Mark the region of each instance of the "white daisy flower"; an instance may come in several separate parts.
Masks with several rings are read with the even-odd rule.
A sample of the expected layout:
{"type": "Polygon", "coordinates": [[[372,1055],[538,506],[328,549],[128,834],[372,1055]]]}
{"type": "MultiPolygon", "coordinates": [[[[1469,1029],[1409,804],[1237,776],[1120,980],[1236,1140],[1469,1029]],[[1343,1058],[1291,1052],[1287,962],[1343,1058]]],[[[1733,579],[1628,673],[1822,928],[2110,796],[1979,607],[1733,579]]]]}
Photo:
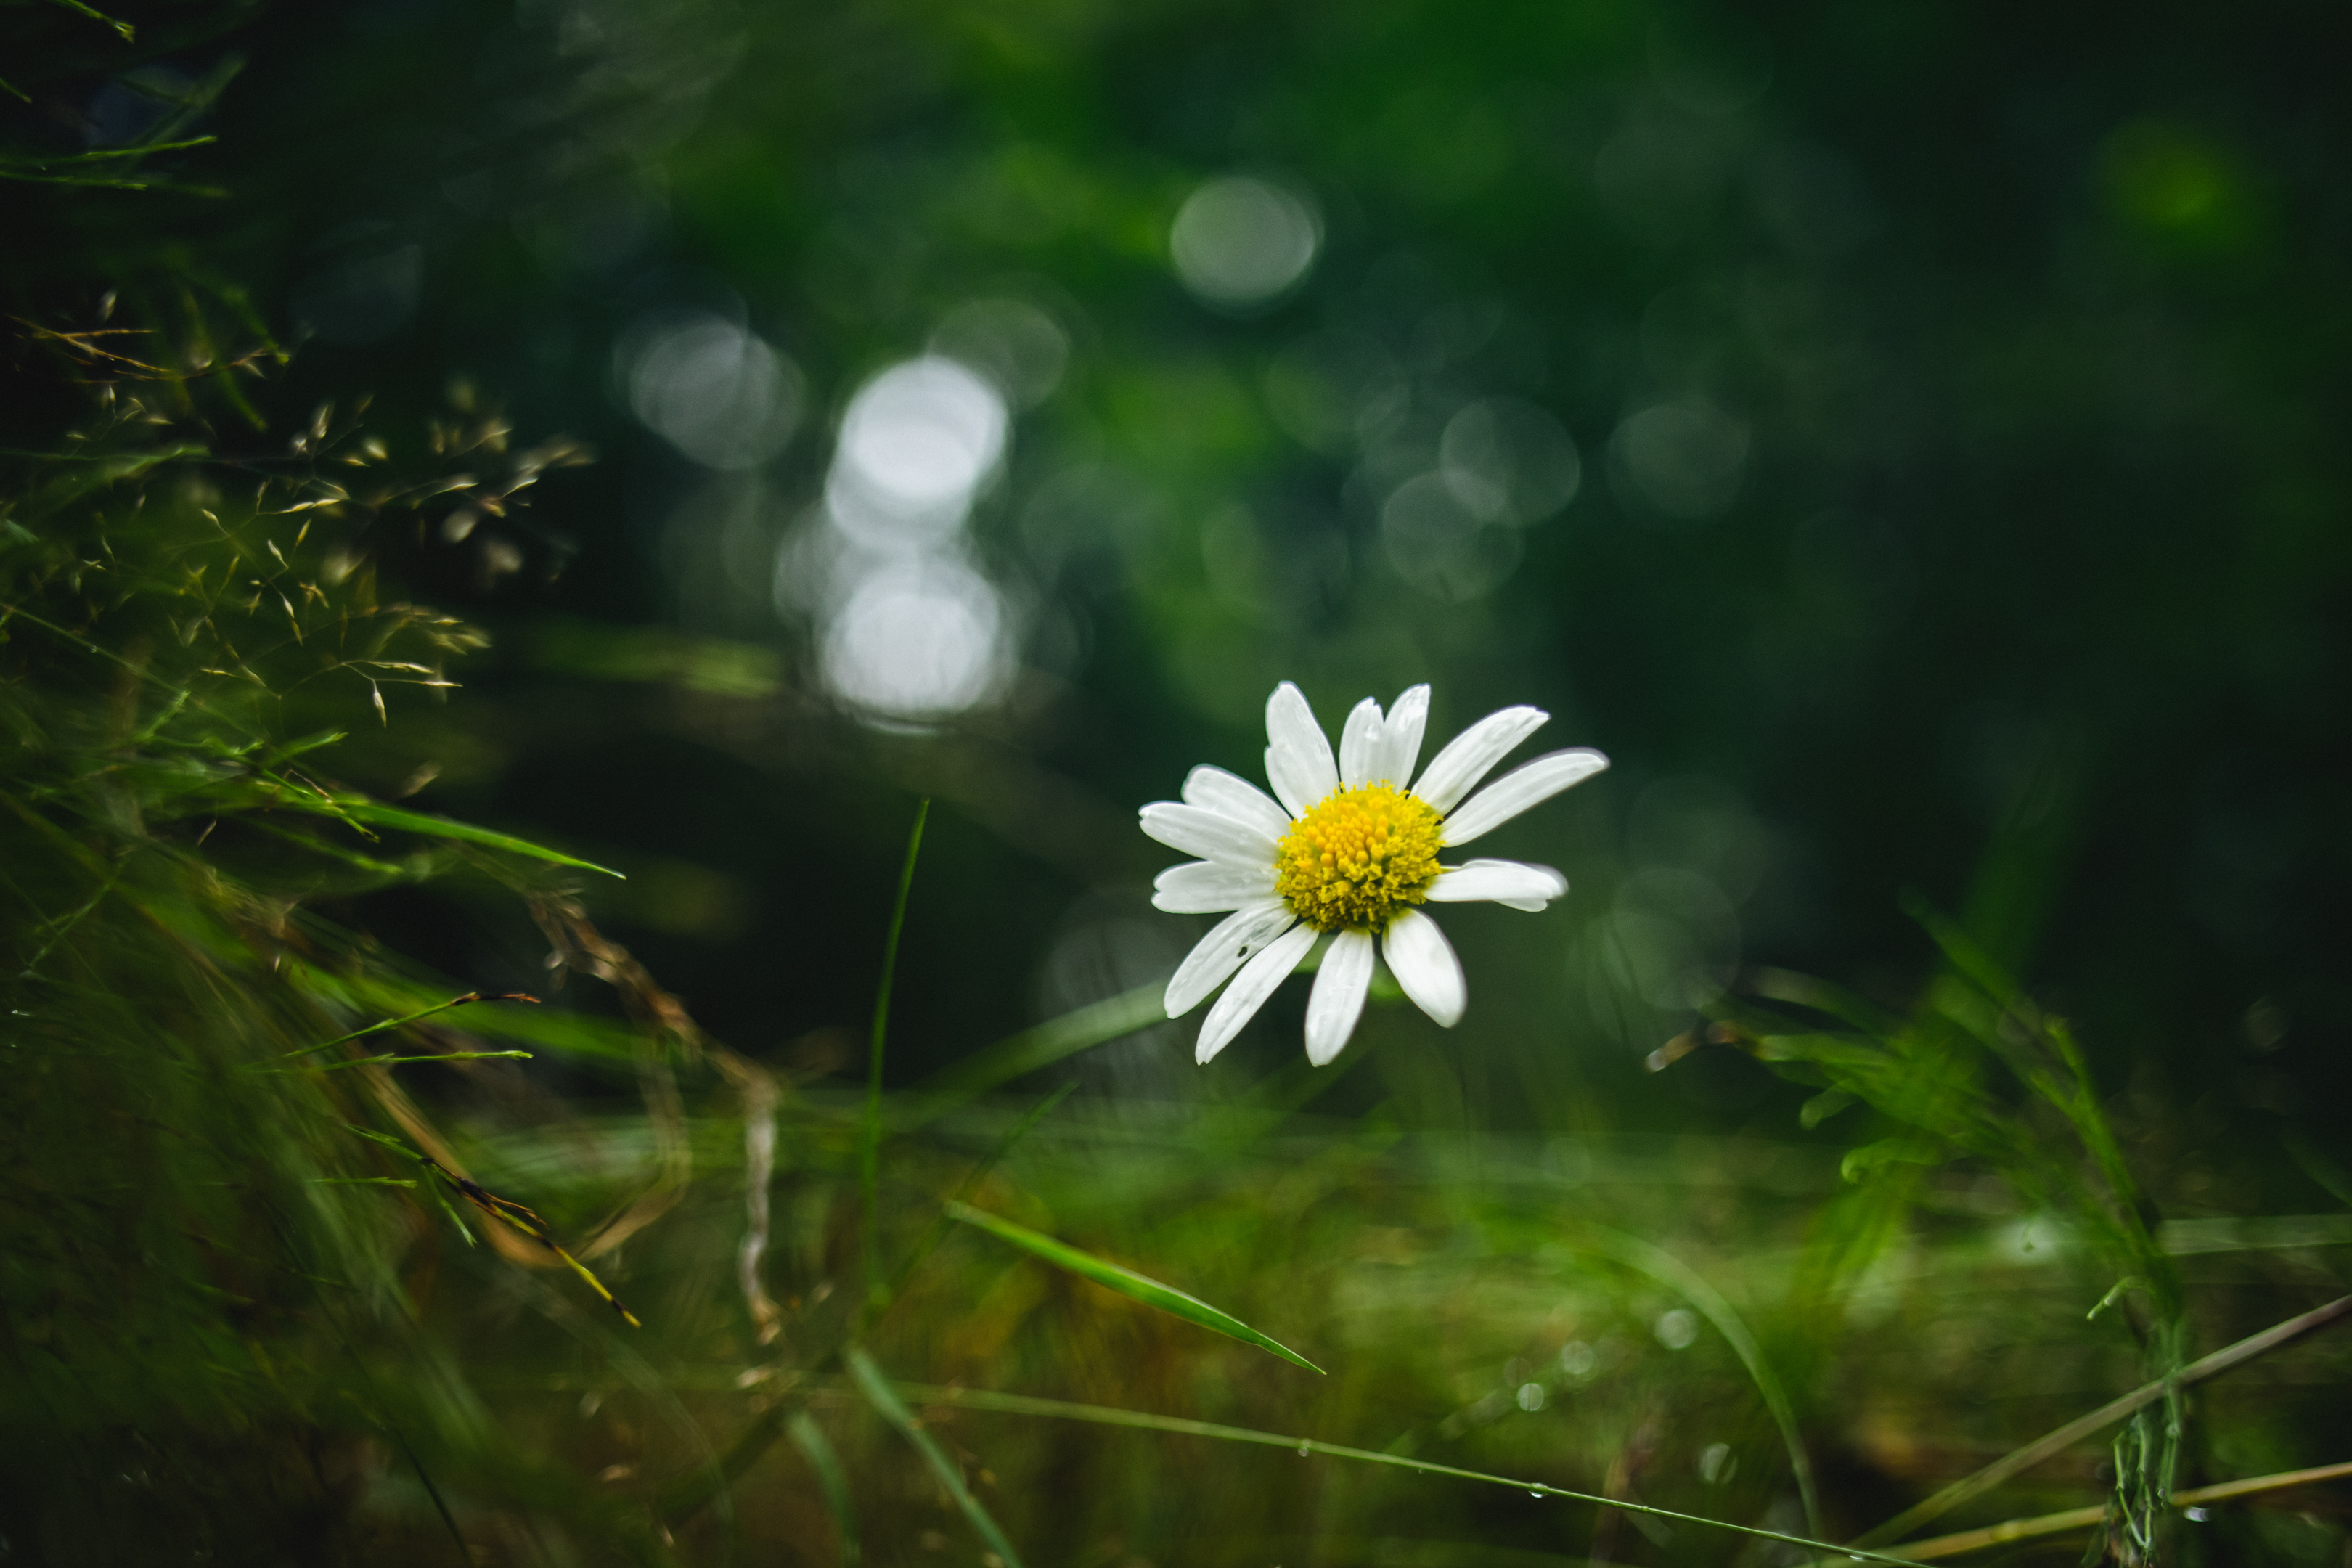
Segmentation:
{"type": "Polygon", "coordinates": [[[1490,858],[1441,866],[1440,851],[1465,844],[1609,765],[1601,752],[1580,747],[1538,757],[1472,796],[1471,791],[1500,759],[1549,718],[1523,705],[1495,711],[1460,734],[1410,784],[1422,743],[1430,688],[1409,688],[1387,713],[1368,697],[1346,719],[1337,760],[1303,693],[1286,681],[1268,699],[1266,767],[1274,797],[1232,773],[1207,764],[1192,770],[1179,803],[1158,802],[1140,808],[1142,831],[1156,840],[1202,859],[1171,868],[1156,878],[1153,904],[1167,912],[1232,912],[1196,945],[1167,986],[1168,1016],[1181,1017],[1232,978],[1202,1026],[1195,1059],[1206,1064],[1235,1037],[1326,932],[1333,937],[1316,976],[1306,1021],[1306,1053],[1317,1067],[1335,1059],[1349,1038],[1367,996],[1377,952],[1407,995],[1443,1027],[1458,1023],[1467,1000],[1462,967],[1438,925],[1417,907],[1424,902],[1494,901],[1532,912],[1569,891],[1566,879],[1551,868],[1490,858]]]}

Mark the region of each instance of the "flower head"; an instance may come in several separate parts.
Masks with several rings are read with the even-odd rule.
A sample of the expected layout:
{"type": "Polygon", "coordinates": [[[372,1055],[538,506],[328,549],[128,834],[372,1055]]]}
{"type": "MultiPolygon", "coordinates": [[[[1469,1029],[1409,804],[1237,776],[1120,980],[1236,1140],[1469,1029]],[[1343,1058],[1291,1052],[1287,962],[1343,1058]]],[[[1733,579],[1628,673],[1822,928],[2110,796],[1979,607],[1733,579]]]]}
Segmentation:
{"type": "Polygon", "coordinates": [[[1337,758],[1301,692],[1284,681],[1268,700],[1265,764],[1273,796],[1235,774],[1204,764],[1187,776],[1181,803],[1159,802],[1141,808],[1142,829],[1156,840],[1202,858],[1166,869],[1155,881],[1154,905],[1171,912],[1231,912],[1190,952],[1165,994],[1169,1017],[1181,1016],[1231,980],[1203,1022],[1195,1052],[1206,1063],[1235,1036],[1326,932],[1331,937],[1309,997],[1306,1051],[1318,1067],[1335,1058],[1353,1033],[1379,957],[1406,994],[1442,1026],[1459,1022],[1467,998],[1460,963],[1436,923],[1418,907],[1428,902],[1493,901],[1534,911],[1568,891],[1565,879],[1550,868],[1491,858],[1441,865],[1440,851],[1466,843],[1609,764],[1599,752],[1579,747],[1538,757],[1472,795],[1472,791],[1500,759],[1549,719],[1539,709],[1515,706],[1486,716],[1447,744],[1414,779],[1430,696],[1427,685],[1408,689],[1387,712],[1368,697],[1347,717],[1337,758]]]}

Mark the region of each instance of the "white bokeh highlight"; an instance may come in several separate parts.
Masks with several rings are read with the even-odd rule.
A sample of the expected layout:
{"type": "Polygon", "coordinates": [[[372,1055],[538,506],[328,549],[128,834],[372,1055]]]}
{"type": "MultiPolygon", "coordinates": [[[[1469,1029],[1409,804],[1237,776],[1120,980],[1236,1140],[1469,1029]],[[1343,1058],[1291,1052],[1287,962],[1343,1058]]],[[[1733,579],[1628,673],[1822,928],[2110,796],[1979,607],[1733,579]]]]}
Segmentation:
{"type": "Polygon", "coordinates": [[[1210,180],[1194,190],[1179,210],[1171,230],[1171,258],[1181,282],[1202,301],[1223,309],[1242,309],[1265,303],[1284,293],[1305,277],[1321,247],[1322,226],[1319,214],[1303,195],[1261,179],[1236,175],[1210,180]]]}
{"type": "Polygon", "coordinates": [[[949,511],[960,517],[1003,453],[1008,415],[1003,397],[991,383],[961,363],[940,356],[928,355],[893,366],[873,379],[856,395],[843,421],[835,460],[834,476],[883,513],[916,520],[949,511]]]}
{"type": "Polygon", "coordinates": [[[935,352],[892,364],[864,384],[845,411],[820,506],[778,555],[775,591],[779,610],[809,615],[816,623],[819,675],[831,696],[864,720],[888,727],[933,725],[1001,696],[1013,673],[1013,618],[1004,595],[971,560],[965,531],[974,502],[1000,471],[1009,433],[1010,404],[998,380],[957,359],[935,352]]]}
{"type": "Polygon", "coordinates": [[[864,574],[827,624],[821,655],[823,678],[835,695],[859,710],[906,721],[935,721],[975,706],[994,693],[1005,674],[1005,611],[1002,595],[982,575],[958,562],[937,558],[887,565],[864,574]]]}
{"type": "Polygon", "coordinates": [[[639,321],[615,349],[615,369],[632,413],[685,456],[709,468],[736,471],[758,467],[784,449],[799,423],[804,405],[804,383],[799,369],[788,357],[744,328],[718,315],[693,313],[658,316],[639,321]]]}

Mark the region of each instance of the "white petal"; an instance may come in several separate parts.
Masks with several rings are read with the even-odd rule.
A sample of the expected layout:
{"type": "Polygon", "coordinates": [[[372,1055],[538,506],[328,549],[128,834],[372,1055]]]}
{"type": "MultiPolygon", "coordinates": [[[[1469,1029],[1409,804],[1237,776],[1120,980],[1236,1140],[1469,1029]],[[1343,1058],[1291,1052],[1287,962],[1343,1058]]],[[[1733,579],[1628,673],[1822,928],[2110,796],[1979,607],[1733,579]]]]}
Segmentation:
{"type": "Polygon", "coordinates": [[[1326,1066],[1343,1050],[1360,1017],[1367,994],[1374,963],[1375,943],[1369,932],[1343,931],[1335,937],[1318,971],[1307,1013],[1305,1033],[1306,1052],[1313,1067],[1326,1066]]]}
{"type": "Polygon", "coordinates": [[[1204,764],[1191,771],[1182,788],[1182,797],[1186,804],[1218,812],[1254,827],[1277,840],[1291,826],[1291,818],[1274,799],[1250,782],[1221,768],[1204,764]]]}
{"type": "Polygon", "coordinates": [[[1500,759],[1548,720],[1549,714],[1532,707],[1517,706],[1490,714],[1461,733],[1434,757],[1412,792],[1441,814],[1450,811],[1500,759]]]}
{"type": "Polygon", "coordinates": [[[1278,686],[1267,703],[1268,777],[1276,795],[1296,817],[1330,795],[1338,788],[1339,775],[1328,742],[1304,696],[1295,685],[1286,680],[1278,686]]]}
{"type": "Polygon", "coordinates": [[[1216,926],[1196,944],[1171,978],[1165,995],[1165,1008],[1170,1018],[1179,1017],[1201,1003],[1250,957],[1292,925],[1297,918],[1281,900],[1271,900],[1244,908],[1216,926]]]}
{"type": "Polygon", "coordinates": [[[1458,958],[1434,921],[1416,910],[1407,910],[1391,921],[1381,942],[1381,955],[1407,996],[1441,1026],[1451,1027],[1459,1021],[1466,1005],[1466,985],[1458,958]]]}
{"type": "Polygon", "coordinates": [[[1550,900],[1565,896],[1570,888],[1566,878],[1549,867],[1497,859],[1474,859],[1459,868],[1444,868],[1426,890],[1429,900],[1448,902],[1491,901],[1532,912],[1540,912],[1550,900]]]}
{"type": "Polygon", "coordinates": [[[1590,748],[1576,748],[1542,755],[1493,783],[1444,819],[1444,842],[1450,847],[1466,843],[1556,794],[1608,768],[1608,758],[1590,748]]]}
{"type": "Polygon", "coordinates": [[[1341,780],[1352,789],[1381,781],[1385,775],[1379,771],[1381,742],[1386,731],[1381,709],[1376,700],[1367,697],[1350,712],[1343,725],[1339,753],[1341,780]]]}
{"type": "Polygon", "coordinates": [[[1170,913],[1200,913],[1229,911],[1264,901],[1274,896],[1276,875],[1272,868],[1252,868],[1218,861],[1195,861],[1167,868],[1156,878],[1152,906],[1170,913]]]}
{"type": "Polygon", "coordinates": [[[1188,854],[1248,867],[1271,867],[1277,852],[1274,838],[1216,811],[1161,801],[1146,805],[1139,812],[1141,829],[1155,840],[1188,854]]]}
{"type": "Polygon", "coordinates": [[[1376,775],[1400,790],[1407,786],[1417,761],[1426,721],[1430,694],[1430,686],[1423,684],[1410,688],[1401,694],[1387,714],[1376,775]]]}
{"type": "Polygon", "coordinates": [[[1271,942],[1242,968],[1241,973],[1218,998],[1202,1024],[1196,1046],[1196,1061],[1204,1064],[1213,1058],[1255,1015],[1310,950],[1318,933],[1310,927],[1299,923],[1271,942]]]}

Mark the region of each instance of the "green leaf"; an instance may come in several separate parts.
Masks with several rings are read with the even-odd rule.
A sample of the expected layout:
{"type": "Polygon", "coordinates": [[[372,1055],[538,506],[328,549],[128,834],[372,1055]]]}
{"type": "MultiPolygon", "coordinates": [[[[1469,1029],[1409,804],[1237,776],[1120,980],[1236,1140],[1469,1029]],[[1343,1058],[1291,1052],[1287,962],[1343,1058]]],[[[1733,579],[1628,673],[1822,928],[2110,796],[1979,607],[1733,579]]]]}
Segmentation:
{"type": "Polygon", "coordinates": [[[1222,1310],[1173,1288],[1070,1247],[1052,1237],[961,1203],[950,1202],[945,1206],[950,1216],[985,1231],[1046,1261],[1115,1291],[1192,1322],[1265,1350],[1304,1369],[1324,1374],[1320,1367],[1222,1310]]]}
{"type": "Polygon", "coordinates": [[[960,1469],[914,1418],[882,1372],[860,1346],[851,1345],[843,1351],[843,1359],[856,1384],[878,1414],[914,1446],[975,1531],[1008,1568],[1022,1568],[1021,1559],[991,1515],[965,1486],[960,1469]]]}
{"type": "Polygon", "coordinates": [[[902,1124],[911,1126],[927,1122],[998,1086],[1055,1063],[1081,1051],[1165,1021],[1164,984],[1156,981],[1097,1003],[1092,1004],[985,1047],[923,1080],[910,1094],[911,1109],[902,1112],[902,1124]]]}
{"type": "Polygon", "coordinates": [[[1738,1312],[1711,1283],[1675,1256],[1639,1237],[1599,1225],[1577,1226],[1570,1238],[1571,1244],[1616,1260],[1677,1292],[1714,1325],[1746,1366],[1781,1435],[1805,1514],[1808,1531],[1817,1538],[1824,1534],[1811,1462],[1804,1445],[1792,1404],[1755,1336],[1738,1312]]]}
{"type": "Polygon", "coordinates": [[[879,1312],[887,1289],[881,1267],[877,1198],[882,1119],[882,1085],[889,1002],[903,925],[930,802],[927,797],[919,804],[913,821],[886,941],[870,1033],[867,1087],[859,1140],[860,1205],[867,1313],[869,1317],[879,1312]]]}
{"type": "Polygon", "coordinates": [[[590,870],[625,880],[621,872],[509,835],[442,817],[394,808],[356,795],[340,795],[329,798],[289,788],[278,801],[283,805],[371,826],[484,846],[553,863],[590,870]]]}
{"type": "Polygon", "coordinates": [[[1916,1561],[1851,1544],[1843,1545],[1527,1479],[1467,1469],[1409,1454],[1362,1449],[1318,1440],[1139,1411],[959,1387],[903,1384],[905,1392],[927,1404],[1079,1421],[1129,1429],[1160,1432],[1318,1455],[1521,1490],[1534,1497],[1557,1497],[1675,1523],[1694,1525],[1802,1548],[1816,1553],[1817,1568],[1858,1562],[1891,1564],[1897,1568],[1917,1568],[1916,1561]]]}
{"type": "Polygon", "coordinates": [[[847,1478],[831,1442],[805,1409],[795,1410],[785,1422],[787,1436],[815,1472],[820,1490],[837,1529],[840,1568],[856,1568],[861,1555],[858,1522],[847,1478]]]}

